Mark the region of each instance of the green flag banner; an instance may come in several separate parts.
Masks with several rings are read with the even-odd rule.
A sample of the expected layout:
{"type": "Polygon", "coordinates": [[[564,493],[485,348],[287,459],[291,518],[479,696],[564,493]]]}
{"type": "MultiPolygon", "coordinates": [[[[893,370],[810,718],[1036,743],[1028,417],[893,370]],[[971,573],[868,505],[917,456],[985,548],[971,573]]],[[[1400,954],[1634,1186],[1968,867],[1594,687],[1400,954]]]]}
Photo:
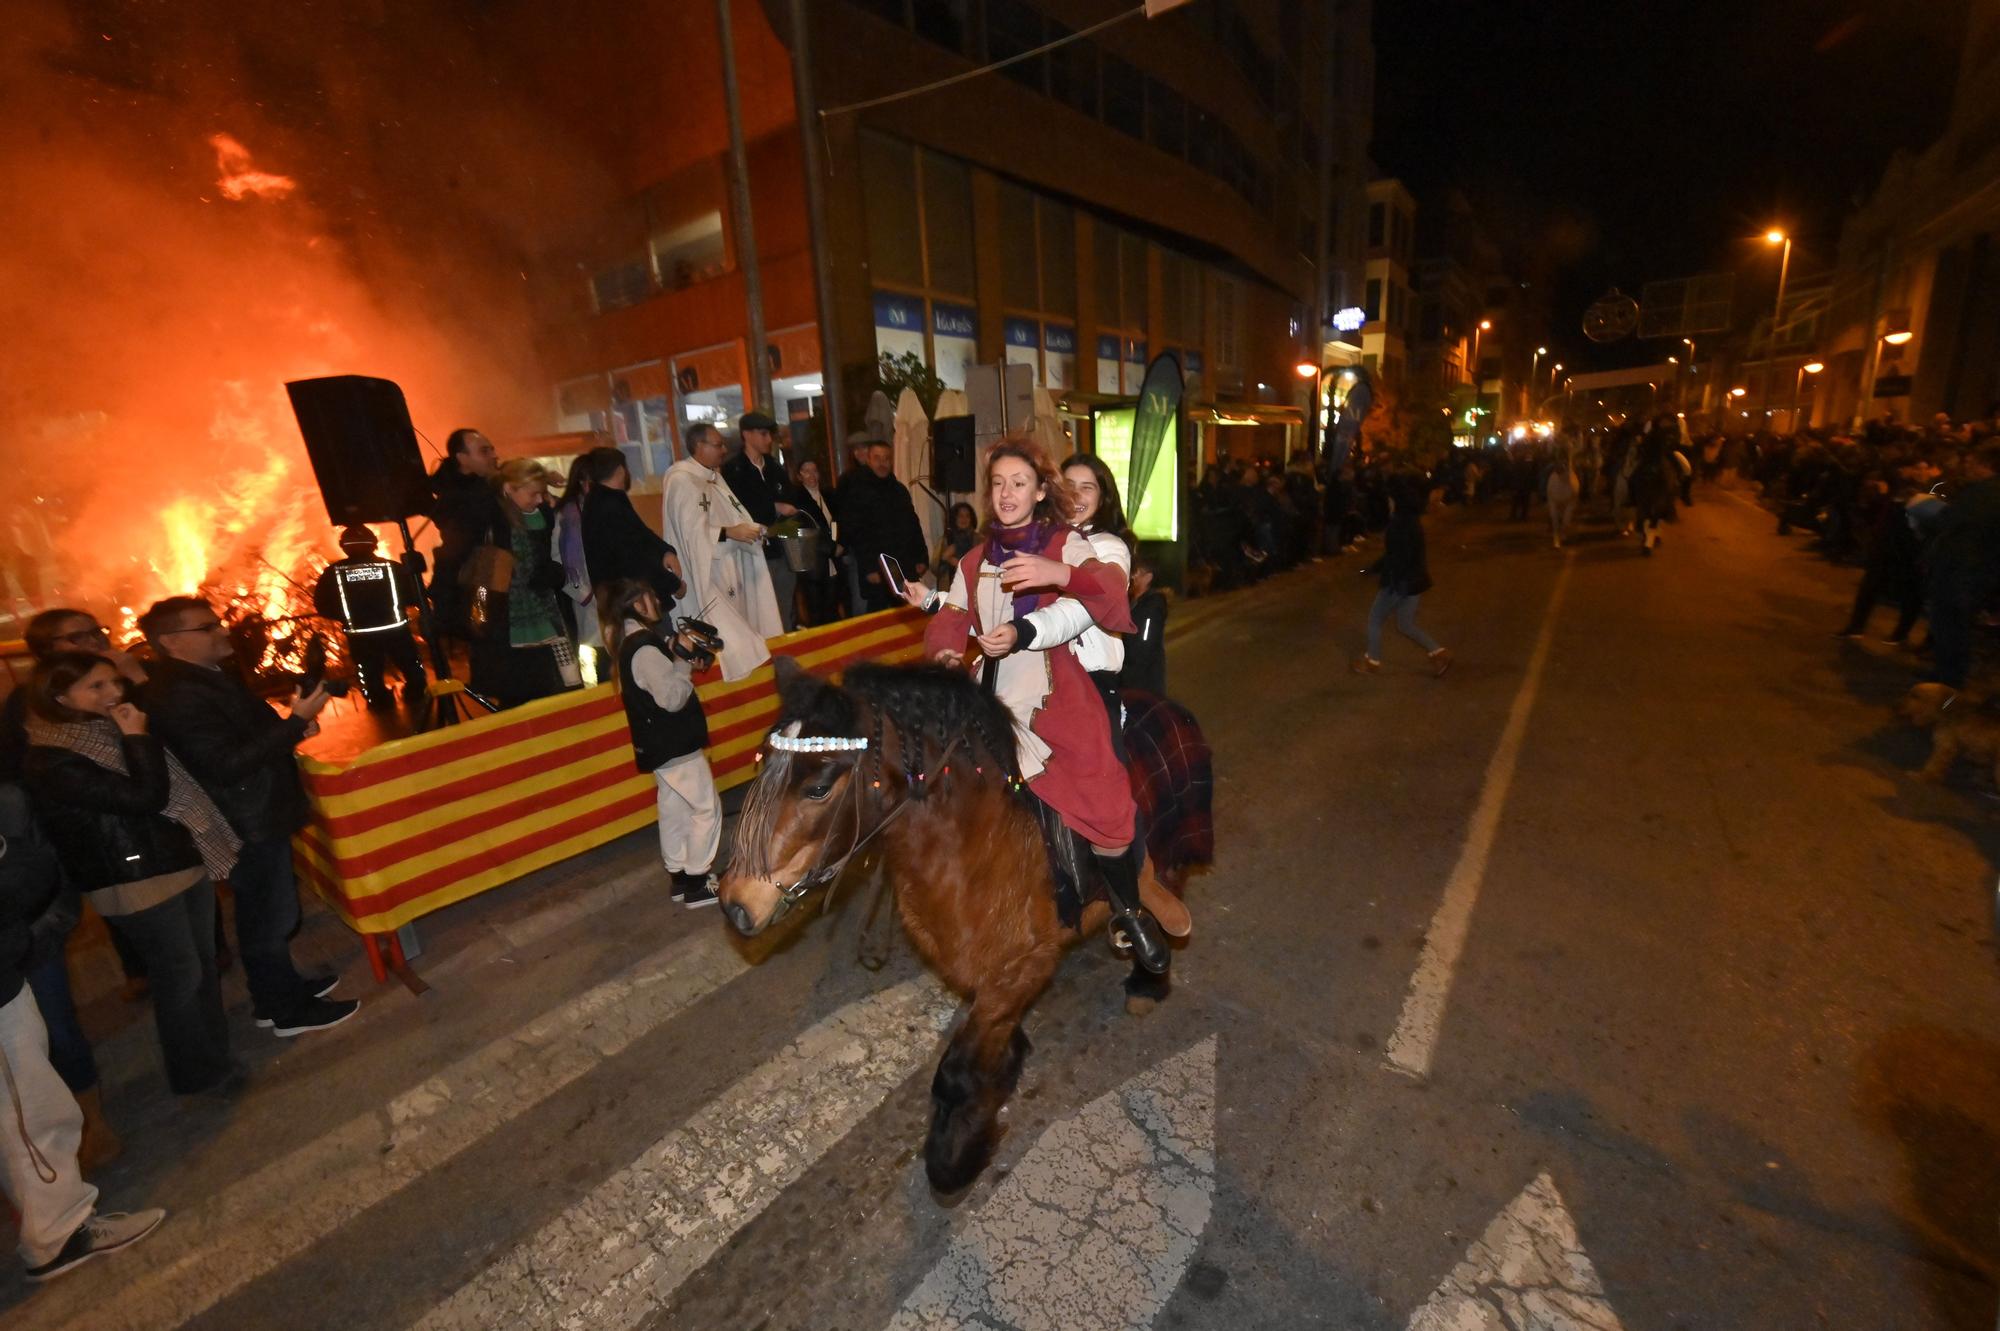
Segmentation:
{"type": "Polygon", "coordinates": [[[1142,382],[1132,434],[1125,488],[1128,520],[1137,531],[1143,509],[1154,498],[1150,487],[1158,464],[1164,455],[1172,465],[1177,462],[1183,378],[1177,357],[1170,352],[1155,356],[1142,382]]]}

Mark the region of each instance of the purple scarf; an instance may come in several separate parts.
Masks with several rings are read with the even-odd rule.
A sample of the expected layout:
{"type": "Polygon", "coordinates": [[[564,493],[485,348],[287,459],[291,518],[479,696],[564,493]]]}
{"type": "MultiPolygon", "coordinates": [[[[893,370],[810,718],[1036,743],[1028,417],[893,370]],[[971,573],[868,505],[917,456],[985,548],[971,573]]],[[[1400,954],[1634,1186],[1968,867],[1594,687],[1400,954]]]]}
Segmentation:
{"type": "MultiPolygon", "coordinates": [[[[1012,528],[990,527],[984,557],[985,561],[997,568],[1012,556],[1020,554],[1042,555],[1059,534],[1069,531],[1066,525],[1045,520],[1034,520],[1020,527],[1012,528]]],[[[1036,602],[1043,592],[1035,589],[1024,589],[1014,593],[1013,600],[1014,618],[1021,618],[1036,608],[1036,602]]]]}

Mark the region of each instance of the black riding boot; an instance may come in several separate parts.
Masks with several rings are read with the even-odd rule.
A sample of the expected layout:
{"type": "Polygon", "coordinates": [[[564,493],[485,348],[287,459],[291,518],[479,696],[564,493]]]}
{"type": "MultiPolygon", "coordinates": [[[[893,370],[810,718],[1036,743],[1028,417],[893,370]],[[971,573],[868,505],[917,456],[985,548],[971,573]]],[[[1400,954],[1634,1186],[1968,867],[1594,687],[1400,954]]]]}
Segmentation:
{"type": "Polygon", "coordinates": [[[1095,861],[1104,878],[1111,910],[1109,928],[1114,939],[1121,933],[1130,945],[1133,959],[1146,970],[1156,975],[1164,975],[1170,969],[1171,953],[1158,925],[1140,903],[1137,854],[1143,854],[1136,842],[1129,852],[1117,855],[1095,855],[1095,861]]]}

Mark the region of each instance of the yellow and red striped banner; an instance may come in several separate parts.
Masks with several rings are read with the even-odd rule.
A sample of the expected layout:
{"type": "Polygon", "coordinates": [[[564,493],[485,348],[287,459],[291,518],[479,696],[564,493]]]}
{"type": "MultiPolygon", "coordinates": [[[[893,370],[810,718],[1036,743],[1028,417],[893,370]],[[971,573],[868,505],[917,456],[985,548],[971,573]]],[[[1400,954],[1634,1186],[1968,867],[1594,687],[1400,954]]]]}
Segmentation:
{"type": "MultiPolygon", "coordinates": [[[[357,932],[386,934],[419,917],[649,825],[656,815],[653,776],[635,770],[628,726],[614,686],[608,684],[541,700],[447,728],[384,743],[342,766],[301,757],[314,818],[294,841],[299,873],[357,932]]],[[[696,686],[709,723],[708,757],[719,789],[728,789],[754,777],[756,753],[778,707],[770,664],[732,685],[711,674],[696,686]]],[[[791,656],[814,673],[832,673],[856,661],[903,661],[920,656],[924,616],[906,609],[873,614],[771,640],[773,654],[791,656]]]]}

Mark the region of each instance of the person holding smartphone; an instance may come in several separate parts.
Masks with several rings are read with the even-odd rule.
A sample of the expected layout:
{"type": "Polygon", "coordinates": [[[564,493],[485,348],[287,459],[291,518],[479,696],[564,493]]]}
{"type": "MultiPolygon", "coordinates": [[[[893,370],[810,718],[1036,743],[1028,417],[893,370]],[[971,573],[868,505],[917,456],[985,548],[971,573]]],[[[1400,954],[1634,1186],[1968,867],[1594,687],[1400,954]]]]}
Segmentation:
{"type": "Polygon", "coordinates": [[[867,469],[844,476],[837,501],[842,543],[859,567],[863,612],[892,608],[899,598],[880,567],[880,557],[886,555],[898,562],[906,578],[921,579],[928,570],[923,533],[908,489],[893,473],[893,449],[882,441],[871,439],[867,445],[867,469]]]}
{"type": "Polygon", "coordinates": [[[1014,723],[1021,777],[1073,832],[1089,844],[1111,901],[1113,944],[1123,941],[1146,971],[1164,975],[1171,959],[1160,928],[1140,903],[1138,881],[1144,846],[1136,841],[1137,810],[1126,769],[1115,753],[1109,720],[1092,681],[1069,645],[1093,625],[1113,634],[1132,631],[1123,572],[1099,559],[1088,538],[1069,524],[1076,505],[1068,484],[1040,445],[1022,435],[995,444],[987,460],[987,539],[961,562],[960,572],[926,630],[925,653],[940,664],[970,667],[1009,711],[1014,723]]]}

